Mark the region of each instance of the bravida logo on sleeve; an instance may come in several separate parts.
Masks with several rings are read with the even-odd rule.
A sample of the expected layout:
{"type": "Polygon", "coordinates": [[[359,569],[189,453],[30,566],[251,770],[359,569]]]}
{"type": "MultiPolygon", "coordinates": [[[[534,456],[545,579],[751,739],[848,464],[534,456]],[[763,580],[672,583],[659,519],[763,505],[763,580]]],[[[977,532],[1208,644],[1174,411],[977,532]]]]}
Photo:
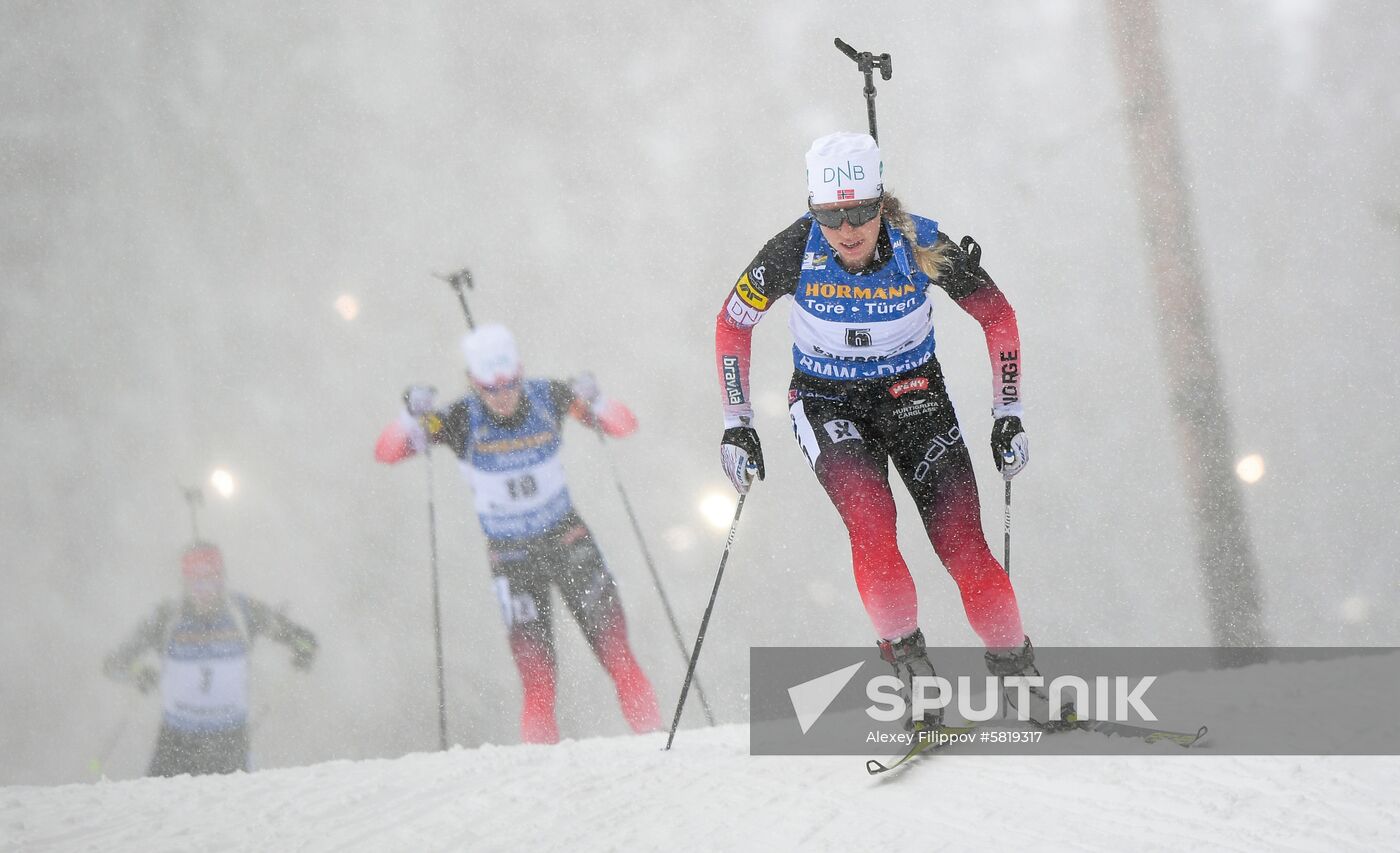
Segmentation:
{"type": "Polygon", "coordinates": [[[739,357],[730,355],[722,357],[723,373],[723,379],[727,402],[733,405],[745,403],[739,372],[739,357]]]}

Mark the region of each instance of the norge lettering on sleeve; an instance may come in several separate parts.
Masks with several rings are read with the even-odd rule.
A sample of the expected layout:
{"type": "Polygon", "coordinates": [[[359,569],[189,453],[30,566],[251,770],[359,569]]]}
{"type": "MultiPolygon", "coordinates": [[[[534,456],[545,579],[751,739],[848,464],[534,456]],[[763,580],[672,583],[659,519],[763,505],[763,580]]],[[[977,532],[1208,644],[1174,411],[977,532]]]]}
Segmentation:
{"type": "Polygon", "coordinates": [[[1019,377],[1019,350],[1000,353],[1001,405],[1012,405],[1019,401],[1018,381],[1019,377]]]}

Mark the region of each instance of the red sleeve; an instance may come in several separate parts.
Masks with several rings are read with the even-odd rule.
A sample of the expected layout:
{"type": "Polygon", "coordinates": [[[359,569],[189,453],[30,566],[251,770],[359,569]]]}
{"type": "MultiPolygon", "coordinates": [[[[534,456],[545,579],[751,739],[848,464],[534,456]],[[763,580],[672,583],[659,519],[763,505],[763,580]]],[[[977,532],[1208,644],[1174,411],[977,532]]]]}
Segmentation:
{"type": "Polygon", "coordinates": [[[811,226],[810,218],[805,214],[769,240],[732,287],[716,320],[715,334],[716,364],[722,395],[724,426],[728,428],[751,425],[754,418],[749,382],[753,327],[759,323],[776,300],[792,294],[796,288],[811,226]]]}
{"type": "Polygon", "coordinates": [[[752,325],[743,326],[737,325],[731,320],[727,306],[716,318],[715,339],[716,363],[721,390],[725,427],[749,425],[753,419],[753,410],[749,392],[749,378],[752,341],[752,325]]]}
{"type": "Polygon", "coordinates": [[[636,431],[638,422],[633,412],[621,402],[610,398],[602,398],[601,405],[595,404],[595,410],[591,410],[576,398],[569,407],[569,413],[586,426],[600,428],[602,432],[611,437],[618,438],[627,437],[636,431]]]}
{"type": "Polygon", "coordinates": [[[1018,327],[1015,312],[1005,296],[988,278],[982,286],[957,300],[957,304],[980,324],[985,334],[994,379],[993,417],[1022,416],[1022,398],[1020,392],[1022,369],[1018,327]]]}
{"type": "Polygon", "coordinates": [[[385,427],[377,440],[375,448],[375,457],[377,461],[390,464],[396,463],[415,454],[417,446],[421,441],[421,437],[416,439],[413,428],[418,425],[405,413],[385,427]]]}

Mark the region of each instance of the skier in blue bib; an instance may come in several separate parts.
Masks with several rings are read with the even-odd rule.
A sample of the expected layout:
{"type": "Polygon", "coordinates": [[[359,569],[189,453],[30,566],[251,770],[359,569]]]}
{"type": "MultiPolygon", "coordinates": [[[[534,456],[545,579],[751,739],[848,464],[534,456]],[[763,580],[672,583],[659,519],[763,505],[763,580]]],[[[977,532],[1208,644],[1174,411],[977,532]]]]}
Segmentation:
{"type": "Polygon", "coordinates": [[[293,649],[292,664],[303,671],[312,665],[318,643],[311,632],[260,601],[225,588],[223,555],[215,545],[196,541],[182,556],[183,598],[162,603],[104,663],[104,673],[145,693],[159,689],[163,711],[155,752],[148,771],[149,776],[199,775],[249,770],[249,651],[254,637],[266,636],[293,649]],[[159,657],[159,669],[146,661],[147,650],[159,657]]]}
{"type": "MultiPolygon", "coordinates": [[[[934,675],[919,621],[915,585],[896,538],[894,498],[888,475],[893,466],[913,498],[933,548],[958,587],[970,626],[985,644],[988,669],[995,675],[1037,675],[1033,652],[1010,579],[991,552],[981,527],[979,496],[971,460],[937,360],[930,294],[941,291],[982,326],[992,370],[992,453],[999,472],[1009,481],[1030,461],[1023,422],[1021,345],[1016,317],[1009,302],[977,260],[981,250],[952,242],[932,220],[910,214],[885,188],[885,170],[879,148],[870,134],[838,132],[817,139],[807,153],[808,211],[765,244],[731,289],[716,321],[716,363],[723,407],[722,466],[740,494],[764,476],[763,453],[754,424],[749,379],[752,330],[779,299],[790,296],[794,370],[788,396],[791,422],[799,446],[850,535],[855,582],[885,658],[904,679],[934,675]]],[[[1033,691],[1029,718],[1045,725],[1057,721],[1044,694],[1033,691]]]]}
{"type": "Polygon", "coordinates": [[[423,449],[428,441],[451,447],[472,490],[479,522],[486,537],[493,581],[524,693],[521,721],[521,739],[528,743],[555,743],[560,738],[555,714],[556,662],[550,589],[553,585],[613,681],[623,715],[637,733],[659,730],[661,723],[654,691],[631,650],[618,588],[589,530],[572,505],[559,452],[564,418],[570,416],[613,437],[627,436],[636,429],[636,419],[624,405],[601,394],[592,375],[584,374],[569,382],[524,378],[513,336],[501,325],[481,325],[462,340],[472,392],[440,410],[432,388],[412,385],[404,394],[405,412],[382,432],[376,447],[377,460],[396,463],[423,449]]]}

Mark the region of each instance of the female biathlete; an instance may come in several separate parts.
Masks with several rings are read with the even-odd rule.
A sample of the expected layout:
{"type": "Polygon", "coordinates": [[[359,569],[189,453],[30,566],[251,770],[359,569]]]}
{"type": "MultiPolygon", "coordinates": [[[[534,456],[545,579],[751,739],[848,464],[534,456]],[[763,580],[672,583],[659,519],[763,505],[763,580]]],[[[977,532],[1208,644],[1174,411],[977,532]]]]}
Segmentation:
{"type": "MultiPolygon", "coordinates": [[[[795,369],[789,392],[790,418],[801,449],[846,526],[851,542],[855,582],[878,637],[882,656],[905,681],[934,674],[919,627],[915,585],[896,541],[896,510],[887,472],[890,461],[911,494],[935,551],[958,585],[969,622],[984,644],[989,671],[1000,676],[1039,675],[1009,577],[992,554],[981,528],[978,492],[971,461],[937,359],[929,288],[940,288],[983,327],[994,373],[992,452],[999,470],[1008,481],[1028,464],[1028,442],[1021,423],[1021,354],[1016,317],[1006,298],[971,255],[940,232],[936,222],[906,213],[898,199],[884,192],[883,162],[874,138],[864,133],[835,133],[816,140],[807,153],[808,211],[764,246],[733,287],[716,321],[716,354],[725,417],[720,456],[726,473],[741,495],[764,474],[761,447],[755,429],[748,380],[752,330],[778,298],[791,297],[796,305],[790,315],[795,369]]],[[[1040,726],[1053,726],[1072,706],[1052,716],[1044,692],[1032,689],[1026,714],[1040,726]]],[[[925,715],[924,726],[941,724],[941,716],[925,715]]]]}

